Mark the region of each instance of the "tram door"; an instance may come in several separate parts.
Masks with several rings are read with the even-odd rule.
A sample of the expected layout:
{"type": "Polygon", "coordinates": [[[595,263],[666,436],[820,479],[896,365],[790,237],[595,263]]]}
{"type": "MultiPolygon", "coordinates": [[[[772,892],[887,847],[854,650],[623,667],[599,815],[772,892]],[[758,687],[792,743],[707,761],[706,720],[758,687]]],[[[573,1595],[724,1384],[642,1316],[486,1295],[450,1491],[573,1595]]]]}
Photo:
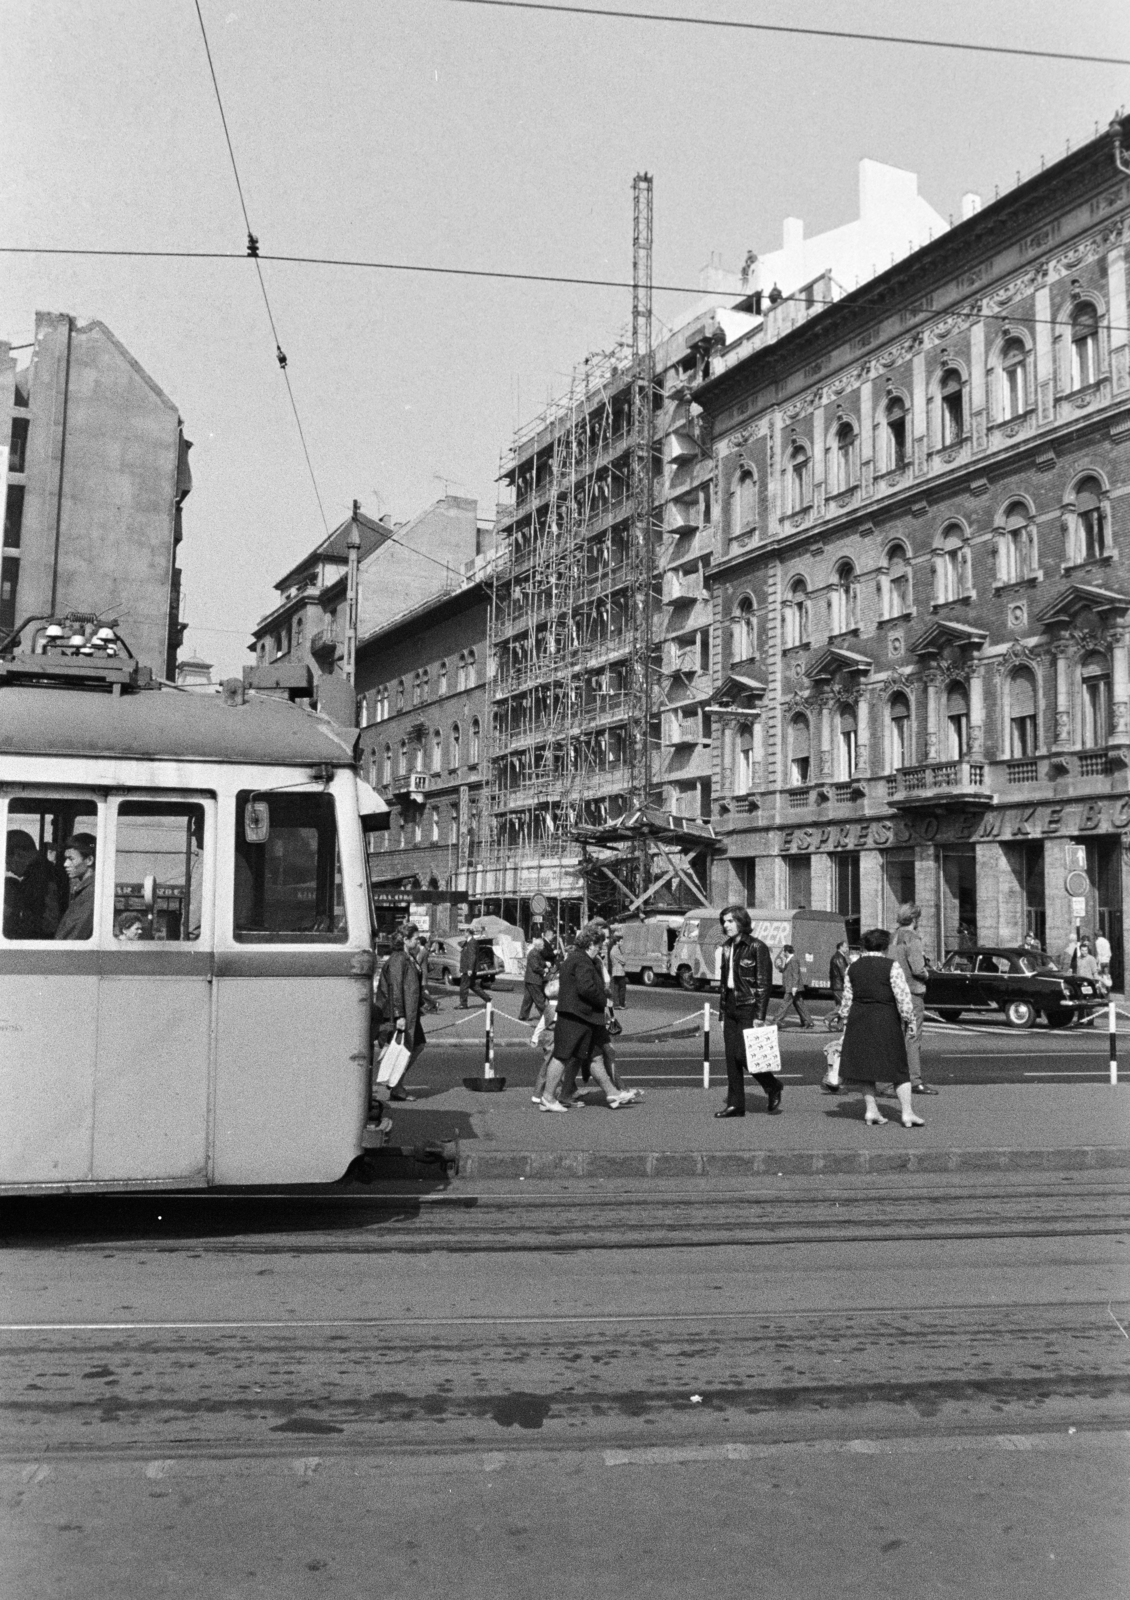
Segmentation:
{"type": "Polygon", "coordinates": [[[212,867],[215,808],[209,797],[170,799],[119,798],[112,808],[112,931],[102,950],[94,1094],[93,1178],[97,1180],[205,1180],[206,1168],[212,972],[212,867]]]}

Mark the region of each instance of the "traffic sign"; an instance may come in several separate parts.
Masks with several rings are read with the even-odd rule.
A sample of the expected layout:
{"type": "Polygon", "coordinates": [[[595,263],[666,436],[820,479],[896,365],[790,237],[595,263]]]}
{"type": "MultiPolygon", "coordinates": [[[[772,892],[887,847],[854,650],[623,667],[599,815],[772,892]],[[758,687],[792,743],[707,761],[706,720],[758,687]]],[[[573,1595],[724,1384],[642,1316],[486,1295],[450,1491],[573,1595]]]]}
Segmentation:
{"type": "Polygon", "coordinates": [[[1068,872],[1076,870],[1085,872],[1087,866],[1086,849],[1085,845],[1067,844],[1065,848],[1065,865],[1068,872]]]}
{"type": "Polygon", "coordinates": [[[1082,918],[1086,913],[1086,901],[1085,897],[1072,897],[1071,903],[1072,915],[1075,919],[1082,918]]]}
{"type": "Polygon", "coordinates": [[[530,903],[531,914],[536,917],[543,917],[548,910],[548,901],[545,895],[536,892],[531,898],[530,903]]]}
{"type": "Polygon", "coordinates": [[[1065,890],[1069,896],[1080,899],[1086,896],[1090,888],[1089,879],[1085,871],[1076,870],[1068,871],[1065,880],[1065,890]]]}

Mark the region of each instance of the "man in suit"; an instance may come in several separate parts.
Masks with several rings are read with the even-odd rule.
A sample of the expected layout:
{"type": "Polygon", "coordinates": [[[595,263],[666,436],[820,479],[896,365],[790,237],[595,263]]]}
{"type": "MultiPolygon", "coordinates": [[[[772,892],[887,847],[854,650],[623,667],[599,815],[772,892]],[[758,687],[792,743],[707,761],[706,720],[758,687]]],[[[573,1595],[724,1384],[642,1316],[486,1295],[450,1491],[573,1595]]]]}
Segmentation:
{"type": "Polygon", "coordinates": [[[520,1020],[527,1021],[532,1011],[536,1011],[539,1018],[544,1016],[547,1003],[545,986],[555,959],[552,943],[546,935],[541,934],[532,941],[527,956],[524,977],[524,990],[519,1012],[520,1020]]]}
{"type": "Polygon", "coordinates": [[[849,946],[847,940],[841,940],[837,944],[829,965],[829,984],[836,1011],[828,1019],[829,1029],[836,1025],[843,999],[845,979],[849,964],[849,946]]]}
{"type": "Polygon", "coordinates": [[[783,991],[782,1007],[773,1020],[777,1025],[781,1025],[791,1005],[796,1010],[802,1029],[811,1031],[815,1026],[807,1012],[802,998],[803,984],[803,973],[794,948],[791,944],[785,944],[776,962],[777,969],[781,975],[783,991]]]}
{"type": "MultiPolygon", "coordinates": [[[[721,952],[721,1008],[727,1075],[727,1097],[724,1107],[714,1115],[718,1118],[745,1117],[745,1077],[747,1062],[743,1031],[766,1018],[773,970],[771,953],[765,943],[753,936],[748,910],[741,906],[727,906],[720,916],[725,940],[721,952]]],[[[775,1072],[762,1072],[754,1076],[767,1095],[767,1113],[772,1115],[780,1114],[783,1082],[775,1072]]]]}
{"type": "Polygon", "coordinates": [[[463,945],[460,954],[460,991],[459,1008],[468,1009],[468,995],[472,992],[486,1004],[489,998],[479,985],[476,973],[481,947],[477,936],[472,932],[463,945]]]}

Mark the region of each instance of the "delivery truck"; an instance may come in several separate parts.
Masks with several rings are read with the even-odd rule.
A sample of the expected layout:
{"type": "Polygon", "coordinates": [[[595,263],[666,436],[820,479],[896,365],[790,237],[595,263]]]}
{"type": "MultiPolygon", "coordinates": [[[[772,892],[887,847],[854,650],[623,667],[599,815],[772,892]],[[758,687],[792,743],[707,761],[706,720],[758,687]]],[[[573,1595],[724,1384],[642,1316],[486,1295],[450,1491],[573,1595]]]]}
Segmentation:
{"type": "MultiPolygon", "coordinates": [[[[785,943],[792,943],[803,968],[806,992],[829,992],[829,962],[838,942],[847,938],[845,919],[839,914],[802,908],[781,910],[748,907],[753,934],[768,946],[775,961],[785,943]]],[[[720,922],[722,907],[703,907],[685,915],[671,958],[671,971],[684,989],[718,987],[720,972],[720,952],[724,938],[720,922]]]]}
{"type": "Polygon", "coordinates": [[[649,986],[668,981],[672,974],[671,956],[684,921],[683,913],[654,915],[641,920],[628,921],[614,925],[614,931],[620,935],[620,949],[628,977],[649,986]]]}

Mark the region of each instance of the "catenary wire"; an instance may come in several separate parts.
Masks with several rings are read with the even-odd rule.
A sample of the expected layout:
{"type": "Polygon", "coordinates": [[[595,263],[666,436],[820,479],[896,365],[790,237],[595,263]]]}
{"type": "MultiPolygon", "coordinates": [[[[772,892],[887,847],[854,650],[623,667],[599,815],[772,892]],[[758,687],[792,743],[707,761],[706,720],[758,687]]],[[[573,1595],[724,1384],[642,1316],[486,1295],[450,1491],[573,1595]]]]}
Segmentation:
{"type": "Polygon", "coordinates": [[[275,344],[276,356],[285,383],[311,482],[325,530],[329,534],[329,526],[287,367],[287,358],[282,350],[258,254],[258,243],[251,226],[240,176],[199,0],[193,0],[203,41],[212,83],[224,133],[248,238],[248,253],[254,262],[261,292],[275,344]]]}
{"type": "Polygon", "coordinates": [[[905,46],[1108,66],[1130,66],[1130,58],[1042,50],[1011,45],[993,45],[838,29],[819,28],[674,14],[667,14],[558,3],[547,0],[453,0],[458,3],[503,9],[604,18],[624,21],[647,22],[850,41],[873,42],[905,46]]]}
{"type": "MultiPolygon", "coordinates": [[[[347,258],[265,253],[259,259],[282,264],[440,275],[597,288],[632,289],[632,281],[563,275],[347,258]]],[[[105,248],[18,246],[0,245],[0,255],[47,255],[133,259],[225,261],[246,261],[246,255],[230,251],[160,250],[105,248]]],[[[963,312],[976,320],[993,320],[1017,324],[1058,326],[1057,319],[1023,315],[1006,309],[999,312],[963,312]]],[[[654,284],[653,291],[709,298],[713,296],[732,301],[742,296],[742,290],[705,290],[700,286],[654,284]]],[[[780,302],[808,303],[803,294],[783,294],[780,302]]],[[[1105,324],[1109,332],[1130,332],[1130,326],[1105,324]]],[[[927,308],[911,306],[902,309],[929,315],[927,308]]],[[[845,298],[865,288],[863,284],[845,293],[845,298]]],[[[824,309],[844,303],[839,300],[823,303],[824,309]]],[[[963,311],[959,305],[949,310],[963,311]]]]}

